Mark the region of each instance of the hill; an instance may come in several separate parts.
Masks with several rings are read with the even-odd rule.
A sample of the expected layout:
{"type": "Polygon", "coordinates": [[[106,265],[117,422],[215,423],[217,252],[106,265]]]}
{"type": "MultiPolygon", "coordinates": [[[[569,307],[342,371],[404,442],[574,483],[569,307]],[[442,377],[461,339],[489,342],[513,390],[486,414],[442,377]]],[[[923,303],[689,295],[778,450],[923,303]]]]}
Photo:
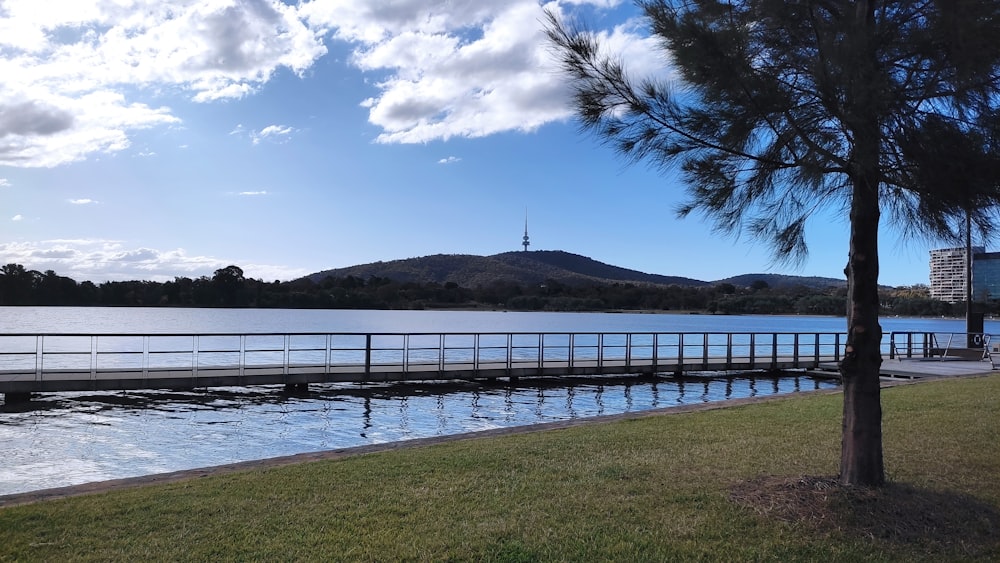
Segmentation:
{"type": "Polygon", "coordinates": [[[349,276],[365,279],[375,276],[401,282],[442,283],[452,282],[464,287],[472,288],[500,281],[528,285],[539,284],[551,279],[569,285],[584,285],[621,282],[664,285],[703,286],[706,282],[689,278],[651,274],[609,265],[583,256],[561,251],[532,251],[528,252],[511,252],[488,256],[464,255],[436,255],[360,265],[319,272],[306,276],[317,283],[328,277],[341,278],[349,276]]]}
{"type": "Polygon", "coordinates": [[[789,276],[774,274],[748,274],[711,282],[684,277],[651,274],[606,264],[584,256],[562,251],[517,251],[485,256],[459,254],[455,255],[442,254],[359,265],[322,271],[306,276],[313,281],[320,282],[327,277],[342,278],[350,276],[362,279],[374,277],[387,278],[398,282],[433,283],[443,284],[450,282],[469,288],[484,287],[496,282],[507,282],[522,285],[534,285],[553,280],[569,285],[590,285],[604,283],[625,283],[697,287],[726,282],[738,286],[750,286],[755,280],[762,280],[772,287],[784,287],[796,285],[818,288],[846,285],[844,281],[828,278],[789,276]]]}
{"type": "Polygon", "coordinates": [[[785,288],[797,286],[802,286],[814,289],[847,287],[847,282],[843,279],[839,279],[820,277],[813,277],[758,273],[744,274],[716,281],[715,283],[729,283],[741,287],[749,287],[756,282],[762,281],[772,288],[785,288]]]}

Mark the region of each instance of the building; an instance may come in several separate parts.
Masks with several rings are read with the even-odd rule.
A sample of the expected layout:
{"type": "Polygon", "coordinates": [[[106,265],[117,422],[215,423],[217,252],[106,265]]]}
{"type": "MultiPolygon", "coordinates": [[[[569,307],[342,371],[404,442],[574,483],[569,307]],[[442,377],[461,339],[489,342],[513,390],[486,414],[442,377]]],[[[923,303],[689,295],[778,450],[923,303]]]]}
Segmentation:
{"type": "Polygon", "coordinates": [[[973,254],[973,301],[984,302],[1000,300],[1000,252],[982,252],[973,254]]]}
{"type": "MultiPolygon", "coordinates": [[[[966,302],[967,256],[965,247],[930,250],[930,294],[931,298],[951,303],[966,302]]],[[[978,254],[985,254],[985,247],[972,247],[973,259],[978,254]]],[[[973,265],[973,274],[976,269],[973,265]]]]}

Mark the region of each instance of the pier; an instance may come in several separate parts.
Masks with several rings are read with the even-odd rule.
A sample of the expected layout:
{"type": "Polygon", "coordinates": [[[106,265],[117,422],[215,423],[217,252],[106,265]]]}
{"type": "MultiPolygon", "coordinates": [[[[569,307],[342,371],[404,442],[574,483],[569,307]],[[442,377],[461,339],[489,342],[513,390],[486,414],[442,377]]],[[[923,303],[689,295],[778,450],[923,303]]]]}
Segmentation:
{"type": "MultiPolygon", "coordinates": [[[[479,380],[624,374],[647,375],[680,375],[690,372],[805,370],[835,375],[847,335],[843,333],[750,332],[746,333],[608,333],[519,332],[513,333],[294,333],[200,334],[0,334],[0,391],[8,402],[22,401],[39,392],[151,389],[176,389],[279,384],[298,390],[312,383],[376,383],[412,381],[479,380]]],[[[894,364],[941,355],[940,336],[929,333],[891,333],[884,338],[883,352],[894,364]]],[[[911,362],[898,376],[917,377],[923,372],[911,362]]],[[[883,374],[893,375],[887,366],[883,374]]]]}

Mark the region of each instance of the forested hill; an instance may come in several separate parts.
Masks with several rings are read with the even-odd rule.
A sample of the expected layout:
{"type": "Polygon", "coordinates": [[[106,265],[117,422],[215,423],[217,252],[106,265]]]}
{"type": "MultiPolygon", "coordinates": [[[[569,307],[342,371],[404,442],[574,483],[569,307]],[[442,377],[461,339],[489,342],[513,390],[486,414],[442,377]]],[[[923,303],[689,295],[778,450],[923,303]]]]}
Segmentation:
{"type": "MultiPolygon", "coordinates": [[[[610,265],[579,255],[562,251],[532,251],[528,252],[510,252],[489,256],[465,255],[436,255],[360,265],[323,271],[306,276],[317,283],[328,277],[343,278],[350,276],[364,280],[374,277],[390,279],[397,282],[434,283],[444,284],[450,282],[466,288],[484,287],[498,281],[509,282],[524,286],[535,285],[551,280],[570,285],[586,285],[616,283],[627,283],[700,287],[714,283],[685,277],[650,274],[610,265]]],[[[819,288],[844,285],[842,281],[826,278],[810,278],[769,274],[749,274],[715,282],[727,282],[740,287],[749,287],[756,281],[763,281],[774,287],[797,285],[819,288]]]]}
{"type": "Polygon", "coordinates": [[[528,252],[510,252],[489,256],[465,255],[436,255],[360,265],[318,272],[306,277],[317,283],[328,277],[341,278],[349,276],[364,279],[372,277],[387,278],[397,282],[442,283],[452,282],[462,287],[473,288],[500,281],[526,285],[538,284],[550,279],[569,285],[624,282],[664,285],[703,286],[708,282],[681,277],[650,274],[606,264],[583,256],[561,251],[532,251],[528,252]]]}
{"type": "Polygon", "coordinates": [[[776,274],[754,273],[740,275],[716,281],[715,284],[728,283],[738,287],[750,287],[757,283],[766,283],[768,287],[775,288],[804,287],[816,289],[847,287],[846,279],[838,279],[822,277],[798,276],[776,274]]]}

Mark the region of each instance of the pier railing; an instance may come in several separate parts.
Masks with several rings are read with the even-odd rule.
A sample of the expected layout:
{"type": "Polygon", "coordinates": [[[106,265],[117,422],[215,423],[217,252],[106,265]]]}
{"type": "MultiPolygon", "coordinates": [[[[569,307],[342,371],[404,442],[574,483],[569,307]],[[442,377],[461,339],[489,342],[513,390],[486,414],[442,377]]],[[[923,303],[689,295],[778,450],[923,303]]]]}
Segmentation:
{"type": "Polygon", "coordinates": [[[967,358],[984,357],[984,350],[988,356],[991,346],[991,342],[996,343],[991,334],[980,332],[962,332],[896,331],[889,334],[889,358],[893,359],[967,357],[967,358]]]}
{"type": "MultiPolygon", "coordinates": [[[[167,377],[181,373],[194,378],[222,373],[239,377],[315,373],[346,373],[362,376],[389,373],[418,374],[489,371],[491,376],[501,371],[523,375],[549,370],[583,374],[612,368],[626,374],[630,368],[653,372],[814,367],[821,363],[840,362],[846,340],[845,333],[819,332],[664,332],[348,333],[312,333],[182,334],[0,334],[0,385],[9,380],[30,381],[132,377],[150,378],[167,377]]],[[[883,337],[882,354],[891,358],[922,358],[948,355],[971,344],[989,347],[989,333],[892,332],[883,337]]]]}
{"type": "Polygon", "coordinates": [[[241,384],[304,381],[364,381],[550,375],[813,368],[822,362],[839,362],[846,335],[839,333],[732,332],[655,332],[575,333],[567,332],[512,332],[504,333],[329,333],[175,334],[0,334],[0,390],[9,392],[26,389],[114,388],[116,381],[127,388],[162,383],[173,385],[202,385],[241,384]],[[85,382],[107,381],[98,385],[85,382]]]}

